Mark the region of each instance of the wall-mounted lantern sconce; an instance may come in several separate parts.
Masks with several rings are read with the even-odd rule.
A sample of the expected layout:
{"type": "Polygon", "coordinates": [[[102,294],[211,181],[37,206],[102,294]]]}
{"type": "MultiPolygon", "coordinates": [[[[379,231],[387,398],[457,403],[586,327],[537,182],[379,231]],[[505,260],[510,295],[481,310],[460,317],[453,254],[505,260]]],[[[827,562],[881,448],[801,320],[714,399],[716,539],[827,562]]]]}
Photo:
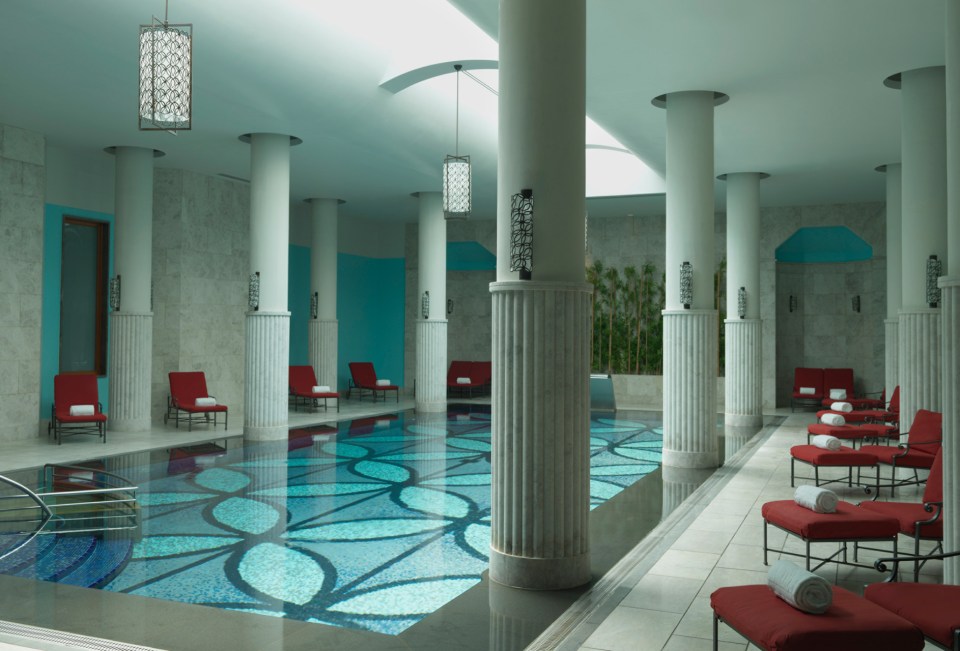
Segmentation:
{"type": "Polygon", "coordinates": [[[249,279],[248,298],[248,305],[251,311],[258,311],[259,307],[260,291],[260,272],[258,271],[250,275],[249,279]]]}
{"type": "Polygon", "coordinates": [[[793,312],[797,311],[798,305],[798,301],[797,296],[793,295],[789,295],[789,312],[793,312]]]}
{"type": "Polygon", "coordinates": [[[531,280],[532,274],[533,211],[534,210],[532,189],[523,189],[518,193],[512,195],[511,204],[511,271],[518,271],[520,280],[531,280]]]}
{"type": "Polygon", "coordinates": [[[119,311],[121,300],[121,277],[119,274],[110,279],[109,284],[109,303],[111,311],[119,311]]]}
{"type": "Polygon", "coordinates": [[[312,292],[310,300],[310,311],[311,319],[316,320],[318,319],[319,297],[317,292],[312,292]]]}
{"type": "Polygon", "coordinates": [[[446,312],[447,316],[453,315],[452,314],[454,310],[454,300],[452,299],[447,299],[446,312]]]}
{"type": "Polygon", "coordinates": [[[938,307],[941,297],[941,291],[937,284],[942,271],[942,263],[936,255],[930,255],[926,263],[926,297],[929,307],[934,308],[938,307]]]}
{"type": "Polygon", "coordinates": [[[430,303],[429,290],[424,291],[421,299],[421,317],[425,320],[429,319],[430,313],[430,303]]]}
{"type": "Polygon", "coordinates": [[[861,299],[860,295],[855,295],[852,299],[852,308],[855,313],[860,313],[861,309],[861,299]]]}
{"type": "Polygon", "coordinates": [[[745,287],[741,286],[738,291],[737,304],[738,317],[741,319],[745,319],[747,308],[747,293],[745,287]]]}
{"type": "Polygon", "coordinates": [[[689,261],[685,261],[681,264],[679,290],[680,288],[680,301],[685,309],[690,309],[693,295],[692,290],[692,265],[689,261]]]}

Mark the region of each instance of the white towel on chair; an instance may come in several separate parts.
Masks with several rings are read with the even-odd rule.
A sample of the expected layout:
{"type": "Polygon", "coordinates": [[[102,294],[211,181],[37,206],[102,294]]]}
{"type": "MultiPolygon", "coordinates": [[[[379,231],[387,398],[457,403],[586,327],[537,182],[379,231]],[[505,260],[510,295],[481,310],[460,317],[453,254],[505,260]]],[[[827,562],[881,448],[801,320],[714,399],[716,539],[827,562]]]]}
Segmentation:
{"type": "Polygon", "coordinates": [[[827,489],[809,485],[802,485],[796,488],[794,498],[795,503],[802,507],[807,508],[817,513],[831,513],[835,512],[839,500],[836,494],[827,489]]]}
{"type": "Polygon", "coordinates": [[[842,401],[847,399],[847,393],[845,389],[838,389],[834,388],[829,390],[829,396],[831,400],[838,400],[842,401]]]}
{"type": "Polygon", "coordinates": [[[803,569],[788,560],[778,560],[771,567],[768,573],[768,585],[777,596],[801,611],[813,614],[822,614],[828,610],[832,602],[832,589],[830,585],[824,578],[803,569]]]}
{"type": "Polygon", "coordinates": [[[69,416],[91,416],[95,414],[95,409],[94,405],[84,404],[79,405],[72,405],[69,410],[69,416]]]}
{"type": "Polygon", "coordinates": [[[802,395],[815,395],[816,391],[814,387],[800,387],[798,393],[802,395]]]}
{"type": "Polygon", "coordinates": [[[200,407],[208,407],[217,405],[216,399],[213,397],[202,397],[195,400],[195,406],[200,407]]]}
{"type": "Polygon", "coordinates": [[[842,426],[846,424],[845,418],[841,415],[832,413],[828,413],[823,415],[820,419],[821,423],[826,424],[832,426],[842,426]]]}
{"type": "Polygon", "coordinates": [[[830,407],[831,410],[845,413],[849,413],[853,411],[853,407],[850,402],[833,402],[830,407]]]}
{"type": "Polygon", "coordinates": [[[814,435],[811,440],[811,444],[819,448],[835,451],[841,448],[842,443],[840,439],[836,437],[828,435],[814,435]]]}
{"type": "Polygon", "coordinates": [[[456,383],[459,384],[470,384],[472,380],[468,377],[457,377],[456,379],[456,383]]]}
{"type": "Polygon", "coordinates": [[[378,379],[376,382],[376,386],[389,386],[391,383],[389,379],[378,379]]]}
{"type": "Polygon", "coordinates": [[[330,393],[330,387],[326,385],[318,385],[312,387],[312,393],[330,393]]]}

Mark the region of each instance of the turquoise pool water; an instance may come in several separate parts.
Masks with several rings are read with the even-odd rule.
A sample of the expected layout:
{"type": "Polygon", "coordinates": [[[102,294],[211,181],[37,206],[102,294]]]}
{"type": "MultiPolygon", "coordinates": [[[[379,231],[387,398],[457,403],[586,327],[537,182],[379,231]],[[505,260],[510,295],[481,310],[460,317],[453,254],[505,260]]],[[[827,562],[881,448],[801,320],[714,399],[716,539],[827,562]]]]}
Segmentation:
{"type": "MultiPolygon", "coordinates": [[[[171,450],[163,463],[154,463],[140,483],[141,535],[42,535],[22,551],[0,561],[0,572],[35,579],[391,634],[399,633],[477,584],[487,565],[490,534],[490,416],[483,411],[452,410],[445,418],[422,420],[409,413],[343,422],[337,428],[325,426],[292,430],[288,442],[245,446],[231,451],[212,443],[171,450]]],[[[591,419],[591,508],[596,508],[659,466],[663,436],[657,416],[631,421],[596,415],[591,419]]]]}

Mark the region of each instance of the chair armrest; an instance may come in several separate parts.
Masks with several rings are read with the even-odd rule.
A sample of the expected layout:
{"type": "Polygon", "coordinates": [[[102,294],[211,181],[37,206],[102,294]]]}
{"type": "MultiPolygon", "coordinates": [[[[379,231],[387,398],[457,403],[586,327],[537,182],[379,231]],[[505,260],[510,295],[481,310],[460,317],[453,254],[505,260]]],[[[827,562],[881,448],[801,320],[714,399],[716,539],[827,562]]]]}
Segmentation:
{"type": "MultiPolygon", "coordinates": [[[[893,456],[893,458],[899,458],[903,457],[907,455],[910,449],[911,445],[908,441],[905,443],[899,443],[897,447],[904,451],[893,456]]],[[[919,445],[942,444],[942,438],[941,440],[930,441],[926,441],[913,445],[919,445]]]]}
{"type": "Polygon", "coordinates": [[[897,569],[900,563],[917,560],[941,560],[960,556],[960,551],[952,551],[952,552],[924,555],[914,555],[907,553],[901,554],[896,557],[888,557],[876,559],[873,566],[880,572],[887,572],[887,564],[892,564],[891,575],[883,582],[895,582],[897,575],[897,569]]]}

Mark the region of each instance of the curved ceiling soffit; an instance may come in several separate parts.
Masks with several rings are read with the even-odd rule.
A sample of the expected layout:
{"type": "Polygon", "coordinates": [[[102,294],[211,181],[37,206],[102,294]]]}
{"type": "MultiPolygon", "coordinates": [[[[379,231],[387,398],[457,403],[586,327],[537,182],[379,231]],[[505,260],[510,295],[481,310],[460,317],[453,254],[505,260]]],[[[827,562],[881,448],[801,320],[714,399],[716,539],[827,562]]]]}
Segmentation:
{"type": "Polygon", "coordinates": [[[497,60],[481,59],[456,59],[432,64],[412,69],[393,76],[381,82],[379,86],[394,94],[426,80],[453,72],[453,66],[457,64],[462,65],[464,70],[498,69],[499,64],[497,60]]]}

